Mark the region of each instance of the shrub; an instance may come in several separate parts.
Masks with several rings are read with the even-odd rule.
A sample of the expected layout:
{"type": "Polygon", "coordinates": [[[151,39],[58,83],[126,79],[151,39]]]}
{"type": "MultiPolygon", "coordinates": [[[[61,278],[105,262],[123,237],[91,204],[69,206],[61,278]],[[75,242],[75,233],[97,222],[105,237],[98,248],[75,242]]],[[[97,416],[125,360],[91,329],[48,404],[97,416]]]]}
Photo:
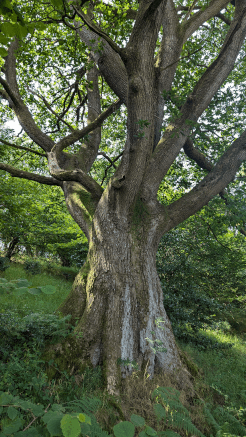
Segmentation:
{"type": "Polygon", "coordinates": [[[30,274],[35,275],[41,273],[41,266],[39,262],[37,261],[26,260],[24,263],[24,269],[30,274]]]}
{"type": "Polygon", "coordinates": [[[10,267],[10,262],[8,258],[6,257],[0,257],[0,271],[4,271],[8,268],[10,267]]]}
{"type": "MultiPolygon", "coordinates": [[[[95,436],[100,437],[105,437],[109,436],[108,432],[104,431],[97,422],[94,414],[101,405],[101,401],[97,398],[89,398],[84,396],[80,399],[65,403],[64,405],[50,403],[46,408],[41,404],[36,404],[28,400],[24,400],[17,396],[4,392],[0,392],[0,424],[2,432],[1,435],[12,435],[25,437],[58,436],[72,437],[85,436],[91,437],[95,436]]],[[[179,432],[186,435],[191,434],[195,437],[205,437],[201,432],[192,422],[189,411],[183,405],[180,400],[180,392],[172,387],[159,387],[153,391],[152,396],[157,401],[154,405],[154,412],[158,419],[165,426],[164,430],[158,432],[146,424],[144,418],[136,414],[132,414],[129,421],[122,421],[113,427],[113,432],[115,437],[134,437],[136,431],[135,427],[140,428],[139,436],[181,437],[179,432]]],[[[207,405],[204,405],[205,413],[209,421],[215,430],[217,436],[224,436],[233,437],[232,431],[237,432],[241,435],[245,434],[245,427],[241,426],[237,419],[236,419],[220,407],[220,414],[226,422],[220,425],[209,410],[207,405]],[[230,425],[234,427],[231,432],[230,425]]]]}

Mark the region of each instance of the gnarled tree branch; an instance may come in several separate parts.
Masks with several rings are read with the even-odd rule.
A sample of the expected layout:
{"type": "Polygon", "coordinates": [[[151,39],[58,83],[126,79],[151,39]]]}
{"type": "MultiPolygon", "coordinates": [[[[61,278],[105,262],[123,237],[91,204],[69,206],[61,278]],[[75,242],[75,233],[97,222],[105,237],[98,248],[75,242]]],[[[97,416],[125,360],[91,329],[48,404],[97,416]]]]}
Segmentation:
{"type": "Polygon", "coordinates": [[[84,14],[80,8],[73,5],[73,9],[75,10],[77,14],[82,20],[89,28],[91,30],[104,39],[111,47],[114,51],[120,55],[121,55],[122,51],[122,50],[106,33],[100,29],[100,27],[94,23],[84,14]]]}
{"type": "Polygon", "coordinates": [[[196,85],[193,91],[188,97],[181,109],[182,116],[169,126],[160,141],[151,159],[147,170],[144,177],[143,187],[144,197],[149,198],[155,196],[162,180],[181,149],[185,143],[190,131],[190,125],[197,120],[202,113],[208,106],[211,100],[229,74],[232,70],[237,56],[245,38],[246,32],[246,9],[239,8],[237,16],[232,23],[229,30],[224,44],[216,60],[207,69],[196,85]]]}
{"type": "Polygon", "coordinates": [[[163,221],[162,225],[165,225],[166,218],[168,214],[168,226],[172,227],[176,226],[190,216],[194,214],[210,201],[213,197],[223,191],[226,186],[234,179],[236,173],[245,159],[246,161],[246,130],[240,137],[234,141],[230,147],[219,160],[213,168],[201,182],[188,193],[181,198],[174,202],[166,208],[163,208],[163,221]],[[178,210],[180,214],[176,214],[178,210]]]}
{"type": "Polygon", "coordinates": [[[102,50],[98,51],[99,37],[97,34],[84,26],[80,27],[80,25],[78,22],[74,21],[75,28],[82,42],[91,47],[92,51],[91,53],[94,61],[97,63],[100,72],[110,87],[125,105],[127,105],[127,74],[125,66],[118,53],[115,52],[109,44],[108,42],[104,41],[104,46],[103,44],[102,50]]]}
{"type": "Polygon", "coordinates": [[[59,153],[66,148],[73,144],[77,141],[84,137],[98,127],[100,127],[105,119],[115,111],[121,107],[122,101],[118,100],[112,104],[103,112],[92,122],[85,127],[85,128],[81,130],[77,130],[71,134],[59,141],[53,148],[53,152],[59,153]]]}
{"type": "Polygon", "coordinates": [[[52,177],[48,177],[36,174],[22,170],[18,169],[7,164],[1,163],[0,164],[0,170],[4,170],[9,173],[10,173],[12,177],[24,178],[25,179],[35,181],[42,184],[49,185],[56,185],[61,187],[63,186],[61,181],[56,179],[52,177]]]}

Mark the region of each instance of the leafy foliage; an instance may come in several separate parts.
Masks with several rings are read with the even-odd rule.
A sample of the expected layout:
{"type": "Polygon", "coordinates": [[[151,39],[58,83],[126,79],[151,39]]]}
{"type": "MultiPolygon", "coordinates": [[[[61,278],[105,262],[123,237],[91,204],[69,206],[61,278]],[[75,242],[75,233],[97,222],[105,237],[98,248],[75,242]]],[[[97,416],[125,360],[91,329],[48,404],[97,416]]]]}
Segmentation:
{"type": "Polygon", "coordinates": [[[10,265],[9,259],[5,257],[0,257],[0,271],[2,271],[2,272],[6,270],[10,265]]]}
{"type": "Polygon", "coordinates": [[[86,237],[73,220],[67,210],[64,204],[65,203],[59,188],[42,187],[30,181],[11,180],[7,175],[0,172],[1,186],[0,231],[0,237],[6,248],[14,237],[18,237],[18,241],[16,253],[21,248],[25,248],[25,252],[31,256],[49,254],[55,259],[59,258],[64,266],[76,265],[80,267],[83,263],[88,250],[88,245],[86,237]]]}
{"type": "MultiPolygon", "coordinates": [[[[105,437],[109,434],[101,429],[97,423],[93,413],[100,405],[99,399],[92,399],[84,398],[80,400],[70,402],[64,405],[53,404],[48,412],[44,409],[43,405],[36,405],[29,401],[24,401],[18,396],[13,396],[5,392],[0,392],[0,415],[2,415],[1,425],[3,435],[13,432],[17,435],[23,436],[30,435],[30,431],[38,433],[37,436],[49,435],[54,436],[77,437],[82,434],[90,437],[99,436],[105,437]],[[49,434],[45,433],[41,425],[31,427],[27,426],[23,432],[16,433],[23,427],[25,421],[23,411],[27,414],[31,412],[34,418],[30,425],[36,420],[39,424],[41,420],[46,426],[49,434]],[[24,432],[28,429],[27,433],[24,432]]],[[[167,421],[166,410],[170,410],[168,425],[178,429],[183,429],[199,437],[204,437],[202,433],[193,425],[189,417],[189,413],[183,406],[179,400],[180,393],[169,388],[160,387],[153,392],[152,397],[158,398],[159,395],[165,404],[165,409],[158,403],[154,406],[155,412],[159,420],[167,421]]],[[[139,436],[150,435],[157,435],[156,431],[145,423],[144,418],[132,413],[130,421],[123,421],[114,426],[113,430],[115,437],[133,437],[135,432],[135,426],[145,428],[139,436]]],[[[165,431],[157,434],[163,437],[180,437],[178,433],[165,431]]]]}
{"type": "Polygon", "coordinates": [[[5,292],[8,293],[14,292],[16,296],[20,296],[26,293],[27,292],[34,295],[41,295],[42,293],[46,295],[52,294],[56,292],[56,288],[50,285],[42,286],[34,288],[30,288],[30,283],[25,279],[21,279],[12,280],[8,282],[5,278],[0,278],[0,294],[5,292]]]}
{"type": "Polygon", "coordinates": [[[227,409],[220,407],[222,406],[218,406],[212,409],[211,405],[206,404],[208,405],[204,405],[204,409],[207,420],[209,424],[211,424],[218,436],[225,434],[241,436],[245,436],[246,431],[246,427],[241,424],[227,409]]]}
{"type": "Polygon", "coordinates": [[[25,260],[24,265],[25,270],[29,273],[33,275],[37,274],[41,272],[41,267],[39,262],[37,261],[35,261],[25,260]]]}
{"type": "Polygon", "coordinates": [[[85,398],[70,405],[67,408],[62,405],[53,403],[49,411],[47,406],[46,410],[42,404],[36,404],[27,400],[23,400],[18,396],[14,396],[4,392],[0,392],[0,411],[1,421],[0,423],[2,431],[0,435],[8,435],[13,434],[16,436],[55,436],[76,437],[84,433],[87,425],[90,425],[88,434],[93,437],[95,435],[105,437],[109,434],[102,430],[96,422],[96,420],[92,413],[97,408],[100,403],[99,399],[93,399],[85,398]],[[31,415],[35,418],[21,431],[26,421],[31,415]],[[66,411],[72,411],[68,415],[66,411]],[[34,421],[36,425],[31,426],[34,421]],[[87,411],[89,415],[85,414],[87,411]]]}
{"type": "Polygon", "coordinates": [[[215,199],[209,207],[205,207],[201,212],[164,236],[161,241],[157,255],[157,266],[163,289],[164,305],[171,320],[175,335],[184,342],[191,341],[199,348],[217,348],[222,346],[203,336],[199,330],[214,326],[224,325],[225,329],[230,329],[230,325],[233,321],[230,311],[236,311],[235,307],[242,308],[241,320],[244,314],[245,284],[245,278],[244,274],[245,264],[244,237],[240,234],[228,230],[228,216],[223,215],[224,209],[223,205],[215,199]]]}

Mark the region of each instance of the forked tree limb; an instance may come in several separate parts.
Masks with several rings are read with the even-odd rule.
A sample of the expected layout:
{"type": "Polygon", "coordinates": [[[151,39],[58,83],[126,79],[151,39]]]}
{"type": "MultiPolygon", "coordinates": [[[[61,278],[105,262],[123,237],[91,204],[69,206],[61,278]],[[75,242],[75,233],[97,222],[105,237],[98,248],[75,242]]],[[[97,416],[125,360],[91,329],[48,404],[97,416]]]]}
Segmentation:
{"type": "Polygon", "coordinates": [[[103,121],[109,117],[112,113],[119,109],[122,103],[120,100],[118,100],[112,104],[93,121],[84,128],[81,130],[77,130],[71,134],[65,137],[56,144],[52,150],[58,154],[67,147],[68,147],[84,137],[91,132],[102,125],[103,121]]]}
{"type": "Polygon", "coordinates": [[[77,14],[88,27],[91,30],[108,43],[114,51],[120,55],[121,55],[122,51],[122,49],[101,29],[100,28],[97,24],[93,23],[93,21],[88,18],[88,16],[83,13],[80,7],[76,7],[75,5],[72,5],[73,9],[75,10],[77,14]]]}
{"type": "Polygon", "coordinates": [[[246,9],[240,8],[236,22],[233,21],[227,34],[226,39],[218,56],[215,60],[202,76],[197,83],[181,109],[182,116],[174,122],[170,124],[156,148],[149,162],[149,166],[146,170],[143,182],[143,192],[146,199],[154,198],[158,190],[159,186],[165,175],[189,136],[190,127],[199,117],[208,106],[213,97],[232,70],[238,54],[245,39],[246,33],[246,9]]]}
{"type": "Polygon", "coordinates": [[[211,0],[205,10],[200,10],[196,12],[185,22],[183,26],[184,32],[184,37],[185,41],[205,22],[212,18],[213,17],[217,14],[229,3],[228,0],[211,0]]]}
{"type": "Polygon", "coordinates": [[[218,161],[211,171],[188,193],[181,198],[174,202],[166,208],[163,208],[163,225],[168,214],[170,229],[175,226],[184,221],[185,219],[194,214],[210,201],[213,197],[221,192],[234,178],[243,161],[246,160],[246,131],[244,131],[241,136],[234,141],[230,147],[218,161]],[[181,214],[176,212],[181,210],[181,214]]]}
{"type": "MultiPolygon", "coordinates": [[[[226,1],[218,0],[209,3],[205,11],[199,13],[196,19],[189,20],[184,23],[179,23],[179,16],[175,7],[173,0],[168,0],[166,4],[165,10],[162,21],[163,31],[163,36],[158,53],[156,63],[156,68],[158,73],[157,88],[158,89],[156,109],[155,137],[153,147],[154,151],[161,137],[161,130],[164,114],[164,108],[165,100],[163,96],[163,89],[167,92],[171,91],[172,84],[183,46],[187,40],[199,27],[203,23],[211,18],[222,9],[221,5],[226,1]],[[211,3],[213,4],[211,8],[211,3]]],[[[188,11],[190,7],[183,7],[188,11]]]]}

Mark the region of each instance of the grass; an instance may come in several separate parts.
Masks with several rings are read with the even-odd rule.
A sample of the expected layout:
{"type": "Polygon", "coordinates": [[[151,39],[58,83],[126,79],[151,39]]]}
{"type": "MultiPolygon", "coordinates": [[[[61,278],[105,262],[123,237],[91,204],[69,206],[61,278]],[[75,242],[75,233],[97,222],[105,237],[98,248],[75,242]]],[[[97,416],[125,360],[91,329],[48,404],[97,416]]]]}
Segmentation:
{"type": "MultiPolygon", "coordinates": [[[[79,381],[63,372],[57,380],[47,381],[44,367],[40,361],[40,353],[36,346],[32,347],[28,339],[24,346],[16,345],[7,363],[0,364],[0,370],[2,381],[6,381],[6,391],[11,387],[10,394],[16,388],[15,394],[27,395],[32,401],[44,404],[53,403],[61,404],[78,399],[85,395],[98,397],[102,401],[102,405],[96,414],[96,418],[101,427],[112,434],[112,427],[121,420],[129,420],[132,413],[138,414],[145,418],[149,426],[157,430],[157,424],[153,416],[153,409],[150,403],[150,394],[153,390],[154,383],[148,380],[144,387],[140,386],[135,377],[130,381],[126,383],[126,396],[120,400],[107,394],[102,388],[101,368],[87,369],[79,381]]],[[[224,344],[234,343],[232,348],[207,350],[202,351],[188,344],[180,343],[180,347],[190,360],[198,366],[199,374],[195,378],[195,385],[198,395],[206,404],[210,405],[210,411],[214,413],[220,433],[210,424],[206,422],[203,409],[203,403],[198,400],[189,406],[190,399],[182,392],[184,404],[190,410],[193,423],[208,437],[230,437],[238,435],[245,436],[246,434],[238,428],[234,432],[226,422],[229,418],[223,416],[223,411],[236,418],[242,426],[246,426],[246,349],[245,338],[243,334],[238,335],[230,333],[227,325],[227,332],[218,329],[205,331],[207,337],[224,344]]],[[[43,273],[35,275],[28,274],[24,269],[23,264],[14,263],[4,272],[0,272],[0,277],[4,277],[8,280],[23,278],[31,282],[32,286],[51,285],[56,287],[57,292],[52,295],[48,295],[43,298],[29,294],[16,297],[12,294],[1,295],[1,306],[0,313],[10,313],[23,317],[32,313],[40,313],[44,315],[51,315],[64,300],[70,291],[73,281],[58,277],[51,274],[43,273]]],[[[166,380],[165,384],[160,386],[175,386],[171,380],[166,380]]],[[[185,432],[178,431],[182,437],[190,435],[185,432]]]]}
{"type": "Polygon", "coordinates": [[[233,406],[238,409],[246,407],[245,397],[246,391],[246,347],[245,336],[234,335],[218,330],[209,330],[205,331],[207,336],[221,343],[228,344],[233,343],[233,348],[224,349],[201,351],[188,345],[182,344],[182,349],[188,353],[203,372],[204,379],[207,385],[211,387],[219,394],[224,396],[226,406],[233,406]]]}
{"type": "Polygon", "coordinates": [[[33,288],[37,286],[52,285],[56,287],[56,292],[52,295],[46,295],[43,299],[38,296],[28,294],[20,296],[14,296],[13,294],[1,295],[1,305],[3,309],[8,309],[15,308],[23,316],[30,314],[30,312],[37,312],[50,314],[54,312],[62,301],[64,301],[71,289],[73,281],[58,277],[51,274],[43,273],[35,275],[28,274],[21,264],[14,263],[4,272],[0,272],[0,277],[5,277],[8,281],[21,278],[26,279],[30,282],[33,288]]]}

